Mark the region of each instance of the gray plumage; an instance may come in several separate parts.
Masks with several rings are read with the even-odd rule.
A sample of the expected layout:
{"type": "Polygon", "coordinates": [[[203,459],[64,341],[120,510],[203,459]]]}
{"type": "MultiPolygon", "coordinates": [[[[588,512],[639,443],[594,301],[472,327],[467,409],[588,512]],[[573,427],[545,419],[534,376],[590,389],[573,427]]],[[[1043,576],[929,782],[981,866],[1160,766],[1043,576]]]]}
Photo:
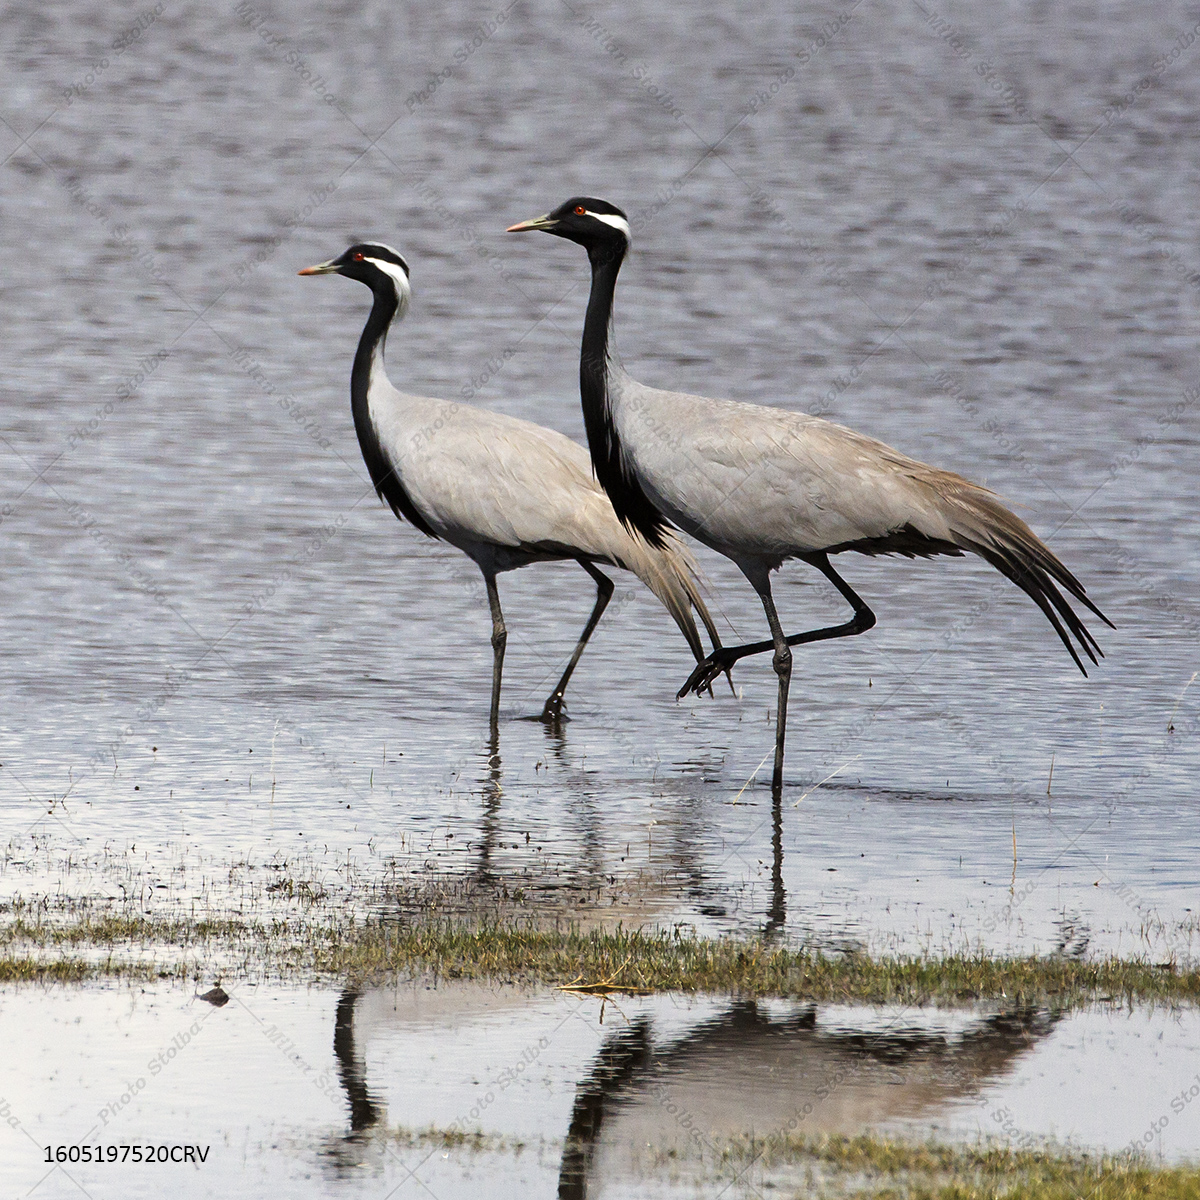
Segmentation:
{"type": "Polygon", "coordinates": [[[509,231],[541,230],[576,242],[586,248],[593,273],[580,359],[580,390],[593,464],[620,517],[653,541],[675,525],[736,562],[761,597],[772,640],[716,650],[691,675],[679,695],[704,687],[741,657],[773,649],[779,684],[773,788],[781,788],[792,646],[867,632],[875,623],[874,613],[831,566],[828,556],[846,551],[925,557],[969,551],[980,555],[1028,593],[1043,611],[1082,673],[1087,674],[1074,642],[1094,664],[1101,651],[1063,592],[1109,623],[1072,574],[1024,522],[1007,510],[991,492],[953,473],[931,467],[845,427],[806,414],[651,388],[632,380],[611,354],[609,335],[616,281],[631,234],[625,213],[604,200],[577,196],[544,216],[512,226],[509,231]],[[770,572],[794,556],[821,570],[852,607],[853,618],[840,625],[785,637],[771,596],[770,572]]]}
{"type": "Polygon", "coordinates": [[[636,382],[614,362],[610,373],[609,406],[627,467],[659,511],[689,534],[732,559],[753,582],[791,558],[848,551],[921,557],[975,552],[1020,586],[1041,607],[1082,672],[1087,674],[1067,630],[1094,664],[1102,652],[1063,595],[1063,590],[1101,616],[1077,579],[1023,520],[1006,508],[992,492],[952,472],[929,466],[854,430],[808,414],[655,389],[636,382]]]}
{"type": "Polygon", "coordinates": [[[375,487],[396,512],[427,534],[456,546],[479,566],[486,584],[493,621],[493,681],[491,720],[497,722],[503,659],[507,636],[496,586],[496,575],[538,562],[575,559],[597,583],[597,603],[565,671],[543,708],[543,719],[559,719],[566,685],[611,595],[612,583],[595,565],[606,564],[631,571],[641,579],[670,613],[698,662],[705,656],[691,611],[699,613],[716,647],[721,645],[701,592],[693,557],[677,536],[656,547],[619,521],[606,494],[592,475],[587,450],[563,435],[530,422],[466,404],[402,393],[389,382],[384,365],[385,339],[391,323],[406,312],[410,298],[407,263],[391,248],[375,242],[353,246],[338,258],[306,269],[301,274],[339,273],[368,284],[375,300],[359,345],[352,374],[352,408],[360,444],[375,487]]]}
{"type": "Polygon", "coordinates": [[[651,547],[641,535],[624,527],[594,476],[587,450],[561,433],[518,418],[468,405],[399,392],[381,373],[370,392],[371,417],[388,460],[406,492],[435,535],[468,554],[486,577],[536,563],[569,559],[605,564],[631,571],[653,592],[675,621],[699,661],[705,656],[691,612],[694,607],[714,637],[716,631],[701,595],[693,556],[681,540],[672,536],[662,550],[651,547]],[[431,436],[418,431],[436,429],[431,436]]]}

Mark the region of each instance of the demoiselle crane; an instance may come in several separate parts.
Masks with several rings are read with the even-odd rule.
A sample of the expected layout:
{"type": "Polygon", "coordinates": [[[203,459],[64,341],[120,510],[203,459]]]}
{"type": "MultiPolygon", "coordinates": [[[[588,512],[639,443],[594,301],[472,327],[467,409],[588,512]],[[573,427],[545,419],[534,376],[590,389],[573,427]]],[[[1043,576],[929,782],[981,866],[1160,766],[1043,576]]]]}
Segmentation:
{"type": "Polygon", "coordinates": [[[355,244],[338,257],[299,271],[300,275],[340,274],[368,285],[375,298],[355,355],[351,378],[351,408],[360,445],[374,488],[396,514],[430,537],[449,542],[470,557],[483,573],[492,618],[494,659],[490,719],[496,728],[507,634],[495,578],[499,573],[545,561],[574,560],[593,578],[597,589],[596,603],[564,672],[543,706],[542,719],[551,722],[561,719],[564,694],[573,672],[615,589],[597,562],[630,570],[646,584],[673,617],[698,662],[705,658],[691,610],[696,608],[717,647],[721,643],[699,590],[692,557],[680,539],[659,533],[652,544],[619,521],[607,496],[592,475],[587,450],[564,435],[529,422],[462,403],[400,393],[387,378],[384,360],[385,340],[391,324],[407,310],[411,296],[408,264],[393,248],[380,243],[355,244]]]}
{"type": "Polygon", "coordinates": [[[877,622],[873,612],[831,565],[829,556],[847,551],[920,557],[977,553],[1021,588],[1039,605],[1081,671],[1087,675],[1071,635],[1094,664],[1101,650],[1064,595],[1064,591],[1111,626],[1073,575],[1021,519],[1005,508],[991,492],[955,474],[923,464],[869,437],[808,414],[649,388],[629,378],[612,351],[610,329],[616,280],[631,241],[628,219],[618,207],[596,198],[574,197],[547,215],[510,226],[509,232],[539,230],[574,241],[586,249],[593,274],[583,330],[580,372],[581,398],[594,469],[621,519],[655,545],[677,526],[735,562],[761,597],[772,640],[717,649],[693,672],[678,695],[703,687],[742,657],[771,650],[779,682],[773,790],[781,790],[792,646],[864,633],[877,622]],[[771,594],[770,573],[794,557],[820,570],[851,606],[853,614],[844,624],[785,636],[771,594]]]}

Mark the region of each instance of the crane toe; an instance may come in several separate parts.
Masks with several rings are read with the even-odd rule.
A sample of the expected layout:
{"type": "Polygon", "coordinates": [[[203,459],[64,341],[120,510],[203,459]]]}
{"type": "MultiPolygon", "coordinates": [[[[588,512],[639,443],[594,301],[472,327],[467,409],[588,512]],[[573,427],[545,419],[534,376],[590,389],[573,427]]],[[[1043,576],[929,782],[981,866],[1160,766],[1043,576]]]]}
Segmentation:
{"type": "Polygon", "coordinates": [[[711,685],[724,673],[729,679],[731,690],[734,690],[731,675],[731,668],[737,660],[737,655],[729,652],[734,648],[722,647],[712,653],[696,666],[687,680],[677,693],[677,699],[682,699],[691,692],[698,694],[707,689],[711,695],[711,685]]]}

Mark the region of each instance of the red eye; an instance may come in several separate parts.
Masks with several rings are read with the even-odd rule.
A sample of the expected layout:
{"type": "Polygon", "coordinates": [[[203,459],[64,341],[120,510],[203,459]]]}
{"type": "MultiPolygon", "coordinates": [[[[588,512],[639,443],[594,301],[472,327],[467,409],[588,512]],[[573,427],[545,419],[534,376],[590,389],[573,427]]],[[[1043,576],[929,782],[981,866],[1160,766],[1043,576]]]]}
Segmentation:
{"type": "Polygon", "coordinates": [[[574,210],[574,213],[581,216],[587,213],[586,207],[582,205],[577,205],[574,210]]]}
{"type": "Polygon", "coordinates": [[[353,257],[353,261],[359,262],[364,261],[364,255],[360,252],[356,252],[353,257]]]}

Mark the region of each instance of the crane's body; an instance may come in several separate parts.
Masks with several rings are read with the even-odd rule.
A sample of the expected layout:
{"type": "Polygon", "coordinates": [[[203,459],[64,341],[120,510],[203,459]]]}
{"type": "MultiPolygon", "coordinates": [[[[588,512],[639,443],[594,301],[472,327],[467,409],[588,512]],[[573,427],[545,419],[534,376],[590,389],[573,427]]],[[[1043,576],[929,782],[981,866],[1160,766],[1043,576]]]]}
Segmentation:
{"type": "Polygon", "coordinates": [[[653,505],[670,521],[735,562],[779,567],[786,558],[886,538],[907,524],[933,540],[952,541],[944,501],[946,485],[952,482],[968,495],[984,493],[959,477],[932,468],[845,427],[803,413],[661,390],[638,383],[617,367],[610,376],[610,412],[626,461],[653,505]]]}
{"type": "Polygon", "coordinates": [[[399,392],[388,379],[384,363],[385,338],[392,322],[406,310],[410,299],[407,265],[394,250],[381,244],[363,243],[300,274],[340,273],[369,284],[375,299],[356,353],[351,380],[351,406],[360,446],[375,489],[394,511],[430,537],[447,541],[476,562],[485,580],[492,615],[494,660],[491,723],[497,724],[503,658],[507,637],[496,584],[497,574],[539,562],[575,560],[597,584],[597,602],[566,669],[542,710],[545,721],[559,720],[566,685],[612,593],[612,583],[595,565],[606,564],[632,571],[651,589],[678,625],[697,661],[705,658],[691,611],[699,612],[715,644],[721,644],[701,596],[691,555],[677,537],[655,546],[619,521],[607,496],[593,476],[587,450],[564,435],[521,419],[462,403],[399,392]]]}
{"type": "Polygon", "coordinates": [[[677,526],[735,562],[759,594],[772,634],[771,640],[714,650],[686,682],[679,695],[704,686],[739,658],[773,649],[779,688],[773,787],[781,789],[792,646],[867,632],[875,623],[874,613],[831,566],[828,556],[848,551],[921,557],[975,552],[1021,587],[1041,608],[1082,672],[1087,674],[1072,638],[1094,664],[1101,651],[1063,594],[1067,593],[1107,622],[1076,579],[1031,529],[987,490],[953,473],[927,465],[850,429],[804,413],[651,388],[632,379],[619,364],[610,344],[613,295],[631,233],[625,213],[605,201],[578,196],[545,216],[513,226],[509,231],[542,230],[575,241],[587,250],[593,274],[580,354],[580,392],[594,468],[621,518],[653,541],[677,526]],[[771,594],[769,573],[794,556],[819,569],[851,605],[854,615],[841,625],[784,636],[771,594]]]}
{"type": "MultiPolygon", "coordinates": [[[[369,434],[393,478],[431,535],[458,548],[482,568],[500,573],[536,563],[581,558],[622,568],[633,559],[647,575],[663,567],[662,557],[620,525],[607,496],[594,478],[587,449],[558,432],[521,419],[466,404],[400,392],[384,377],[373,382],[368,405],[369,434]]],[[[689,596],[681,590],[678,596],[685,612],[689,596]]]]}
{"type": "MultiPolygon", "coordinates": [[[[673,523],[751,573],[774,570],[788,558],[848,551],[925,557],[973,551],[984,556],[1023,556],[1070,589],[1073,578],[1030,529],[988,490],[952,472],[932,467],[844,426],[803,413],[650,388],[635,381],[617,366],[611,373],[610,411],[626,462],[654,507],[673,523]],[[663,439],[656,431],[670,428],[671,436],[663,439]]],[[[1090,657],[1095,645],[1086,635],[1079,643],[1090,657]]]]}

